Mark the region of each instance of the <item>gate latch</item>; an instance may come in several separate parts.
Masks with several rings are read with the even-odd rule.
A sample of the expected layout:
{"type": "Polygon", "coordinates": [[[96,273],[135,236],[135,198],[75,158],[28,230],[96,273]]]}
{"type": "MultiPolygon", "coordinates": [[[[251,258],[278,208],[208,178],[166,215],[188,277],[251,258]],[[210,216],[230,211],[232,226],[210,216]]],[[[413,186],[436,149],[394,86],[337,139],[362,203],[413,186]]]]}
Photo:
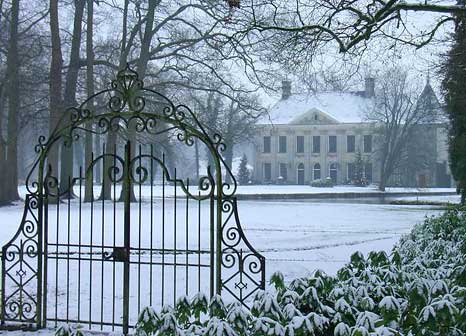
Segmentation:
{"type": "Polygon", "coordinates": [[[125,247],[114,247],[113,250],[112,254],[104,253],[104,260],[111,260],[119,262],[124,262],[129,260],[129,256],[128,251],[125,247]]]}

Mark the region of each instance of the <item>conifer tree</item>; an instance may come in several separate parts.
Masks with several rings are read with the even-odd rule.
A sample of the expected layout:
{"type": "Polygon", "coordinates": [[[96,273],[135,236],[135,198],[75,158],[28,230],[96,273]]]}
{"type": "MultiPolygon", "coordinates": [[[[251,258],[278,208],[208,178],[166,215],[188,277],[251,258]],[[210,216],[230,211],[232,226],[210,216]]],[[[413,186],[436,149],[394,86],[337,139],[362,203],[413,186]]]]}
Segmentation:
{"type": "Polygon", "coordinates": [[[353,179],[353,183],[358,186],[364,186],[367,184],[365,178],[364,173],[364,169],[365,161],[364,161],[362,156],[361,151],[358,151],[355,158],[354,167],[355,167],[354,176],[350,177],[353,179]]]}
{"type": "Polygon", "coordinates": [[[237,176],[238,181],[240,185],[244,185],[248,184],[250,177],[249,171],[247,167],[248,162],[245,154],[243,154],[243,155],[240,162],[239,169],[237,176]]]}
{"type": "MultiPolygon", "coordinates": [[[[466,14],[457,14],[455,18],[455,30],[453,34],[453,44],[451,49],[447,55],[443,68],[445,76],[442,83],[442,87],[444,91],[446,110],[450,121],[449,138],[450,167],[457,184],[457,190],[461,195],[461,203],[464,204],[466,200],[466,80],[466,14]]],[[[459,3],[463,5],[466,4],[466,0],[460,0],[459,3]]]]}

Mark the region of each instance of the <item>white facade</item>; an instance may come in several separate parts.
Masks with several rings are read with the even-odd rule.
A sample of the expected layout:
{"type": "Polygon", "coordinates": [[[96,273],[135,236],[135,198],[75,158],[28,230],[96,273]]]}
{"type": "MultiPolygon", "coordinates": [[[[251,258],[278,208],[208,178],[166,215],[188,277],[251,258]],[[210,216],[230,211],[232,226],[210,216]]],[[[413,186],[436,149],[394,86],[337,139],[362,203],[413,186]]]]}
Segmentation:
{"type": "Polygon", "coordinates": [[[354,163],[359,152],[367,165],[366,176],[372,180],[376,179],[374,167],[370,168],[369,164],[373,164],[373,149],[372,125],[360,123],[343,123],[341,124],[299,125],[286,125],[262,126],[256,139],[255,172],[255,180],[264,183],[292,183],[307,184],[312,181],[334,176],[336,167],[336,183],[346,183],[350,178],[348,174],[348,166],[354,163]],[[280,137],[286,141],[286,151],[279,147],[280,137]],[[270,140],[270,151],[265,148],[268,136],[270,140]],[[366,135],[366,147],[369,141],[372,148],[364,148],[364,139],[366,135]],[[267,171],[270,164],[270,175],[267,171]],[[280,165],[282,165],[282,170],[280,173],[280,165]],[[353,141],[354,138],[354,146],[351,145],[353,141]]]}
{"type": "MultiPolygon", "coordinates": [[[[363,119],[372,102],[374,91],[370,84],[366,84],[366,91],[340,93],[330,92],[306,95],[292,95],[288,92],[271,110],[268,116],[261,121],[255,140],[253,160],[254,164],[253,180],[257,183],[309,184],[314,181],[330,178],[337,184],[350,183],[354,176],[355,163],[358,157],[362,159],[363,175],[368,182],[377,183],[380,179],[380,170],[377,151],[377,135],[374,124],[363,119]]],[[[433,160],[436,164],[419,172],[419,176],[412,177],[431,187],[439,184],[439,173],[435,169],[445,169],[442,175],[448,175],[448,153],[446,128],[444,124],[430,124],[425,126],[435,137],[435,152],[433,160]]]]}

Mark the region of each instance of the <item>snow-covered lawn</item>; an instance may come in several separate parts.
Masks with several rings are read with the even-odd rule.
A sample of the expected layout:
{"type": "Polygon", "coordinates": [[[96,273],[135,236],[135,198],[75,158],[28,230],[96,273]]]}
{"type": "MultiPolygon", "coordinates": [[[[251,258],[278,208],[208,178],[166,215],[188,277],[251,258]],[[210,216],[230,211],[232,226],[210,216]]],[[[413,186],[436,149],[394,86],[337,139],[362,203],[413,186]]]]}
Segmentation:
{"type": "MultiPolygon", "coordinates": [[[[405,206],[382,204],[373,204],[349,202],[322,201],[318,202],[308,201],[238,201],[239,215],[248,239],[267,259],[267,271],[268,275],[279,269],[283,271],[287,278],[305,275],[317,267],[330,273],[334,272],[348,260],[348,256],[355,250],[369,251],[376,248],[389,250],[402,234],[407,233],[415,223],[420,222],[427,215],[438,213],[434,208],[423,206],[405,206]]],[[[23,204],[19,204],[0,208],[0,219],[2,223],[2,230],[0,234],[0,245],[4,244],[13,236],[21,219],[23,204]]],[[[183,232],[179,232],[179,238],[184,241],[183,232]]],[[[77,237],[73,232],[77,231],[76,226],[72,231],[72,236],[77,237]]],[[[439,198],[425,197],[434,200],[439,198]]],[[[100,239],[97,235],[94,239],[100,239]]],[[[193,245],[196,239],[192,239],[193,245]]]]}
{"type": "Polygon", "coordinates": [[[460,195],[443,195],[441,196],[435,195],[431,196],[421,196],[423,197],[415,196],[410,196],[396,197],[396,200],[407,201],[426,202],[445,203],[456,204],[460,203],[460,195]]]}
{"type": "MultiPolygon", "coordinates": [[[[352,203],[329,201],[238,201],[238,209],[243,228],[253,246],[266,257],[266,280],[274,272],[280,270],[285,276],[286,280],[308,275],[314,270],[318,268],[332,274],[348,261],[350,254],[358,250],[364,253],[374,250],[390,251],[401,235],[409,232],[414,224],[423,220],[426,215],[432,215],[440,211],[430,207],[356,203],[353,199],[352,203]]],[[[2,225],[0,240],[2,245],[12,237],[20,221],[23,208],[22,203],[0,208],[0,221],[2,225]]],[[[189,236],[189,248],[195,248],[197,243],[197,233],[195,224],[192,230],[193,237],[189,236]]],[[[100,237],[100,225],[97,221],[93,239],[98,245],[100,237]]],[[[71,241],[76,242],[78,230],[76,225],[71,225],[71,241]]],[[[201,227],[203,243],[207,243],[208,227],[201,227]]],[[[58,309],[64,309],[65,295],[60,288],[58,295],[62,301],[58,309]]],[[[90,227],[83,226],[82,240],[88,239],[90,227]]],[[[142,208],[142,216],[149,216],[150,206],[146,204],[142,208]]],[[[170,203],[167,207],[167,217],[171,217],[174,205],[170,203]]],[[[184,272],[179,271],[176,282],[184,282],[184,272]]],[[[109,286],[105,288],[105,295],[111,298],[113,289],[109,286]]],[[[53,316],[55,307],[51,298],[48,312],[53,316]]],[[[184,231],[179,231],[178,236],[183,246],[185,239],[184,231]]],[[[146,241],[151,234],[142,231],[142,240],[146,241]]],[[[73,312],[76,307],[75,299],[71,298],[70,305],[73,312]]],[[[105,241],[112,237],[113,229],[105,234],[105,241]]],[[[167,241],[173,241],[173,235],[167,230],[167,241]]],[[[160,244],[160,236],[154,236],[154,245],[160,244]]],[[[53,276],[55,271],[52,263],[48,274],[53,276]]],[[[81,312],[87,315],[87,306],[82,305],[81,312]]],[[[76,293],[76,284],[72,281],[70,288],[76,293]]],[[[100,298],[99,289],[95,289],[95,297],[100,298]]],[[[86,266],[82,266],[81,273],[87,274],[86,266]]],[[[184,201],[180,201],[179,208],[183,209],[184,201]]],[[[51,228],[50,236],[54,237],[55,231],[51,228]]],[[[66,230],[62,230],[59,235],[68,234],[66,230]]],[[[148,291],[145,283],[141,291],[148,291]]],[[[89,290],[83,284],[82,292],[89,290]]],[[[52,297],[55,289],[49,288],[52,297]]],[[[97,270],[93,277],[99,277],[97,270]]],[[[71,215],[72,219],[76,219],[77,215],[71,215]]],[[[71,208],[72,213],[78,209],[71,208]]],[[[168,277],[173,273],[167,271],[168,277]]],[[[142,277],[146,276],[143,270],[142,277]]],[[[167,286],[166,291],[171,291],[167,286]]],[[[100,205],[96,204],[97,210],[100,205]]]]}
{"type": "Polygon", "coordinates": [[[317,268],[332,274],[345,263],[354,251],[368,252],[372,250],[382,250],[389,251],[402,235],[408,233],[414,224],[422,221],[426,215],[432,215],[440,211],[428,207],[384,205],[380,204],[347,203],[300,201],[241,201],[239,205],[240,216],[248,238],[267,258],[267,270],[268,276],[278,270],[284,273],[286,279],[290,279],[301,276],[308,275],[317,268]]]}

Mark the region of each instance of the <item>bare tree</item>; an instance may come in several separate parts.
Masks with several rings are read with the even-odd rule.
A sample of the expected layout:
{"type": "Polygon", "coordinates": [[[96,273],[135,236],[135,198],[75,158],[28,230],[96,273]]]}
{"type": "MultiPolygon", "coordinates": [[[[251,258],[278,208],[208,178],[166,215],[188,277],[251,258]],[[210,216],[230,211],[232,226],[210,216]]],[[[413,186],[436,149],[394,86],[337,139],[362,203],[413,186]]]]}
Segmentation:
{"type": "Polygon", "coordinates": [[[361,52],[366,48],[369,42],[379,37],[390,40],[392,46],[398,43],[406,44],[419,48],[432,42],[436,34],[445,24],[453,22],[452,14],[465,13],[466,9],[462,4],[452,4],[429,0],[421,2],[413,2],[400,0],[360,1],[345,0],[336,2],[331,0],[303,1],[269,0],[241,0],[241,10],[236,10],[233,21],[244,26],[244,30],[239,29],[238,34],[250,34],[251,30],[260,34],[269,41],[277,41],[276,45],[289,50],[292,55],[299,55],[301,61],[306,62],[315,55],[318,49],[330,43],[335,44],[340,52],[361,52]],[[433,15],[433,20],[417,20],[429,13],[433,15]],[[418,27],[411,24],[417,21],[418,27]],[[287,38],[277,38],[281,36],[287,38]]]}
{"type": "MultiPolygon", "coordinates": [[[[251,92],[236,85],[228,76],[227,72],[218,71],[216,65],[220,61],[231,62],[242,61],[243,63],[250,62],[247,55],[239,52],[241,44],[236,45],[236,49],[232,49],[228,44],[234,31],[229,32],[229,27],[225,26],[225,17],[228,13],[228,7],[223,3],[200,0],[193,1],[179,0],[168,2],[162,2],[158,0],[151,0],[146,3],[128,0],[123,3],[121,8],[116,5],[115,8],[121,12],[123,21],[122,27],[123,33],[118,44],[114,41],[109,43],[113,48],[107,48],[107,54],[96,56],[95,64],[107,66],[113,69],[120,69],[128,63],[134,65],[139,74],[140,78],[145,80],[146,86],[155,87],[160,91],[171,93],[177,92],[182,94],[188,90],[204,90],[215,91],[222,95],[235,99],[233,92],[251,92]],[[208,87],[202,79],[208,77],[223,84],[216,88],[208,87]]],[[[104,181],[101,197],[106,199],[110,198],[110,185],[104,181]]],[[[116,141],[114,134],[109,134],[107,141],[108,148],[112,149],[116,141]]],[[[130,129],[129,136],[130,140],[134,138],[134,133],[130,129]]]]}
{"type": "Polygon", "coordinates": [[[379,81],[373,106],[367,112],[366,116],[369,121],[374,123],[377,137],[376,146],[376,153],[379,157],[380,167],[380,177],[379,190],[384,191],[388,180],[399,166],[406,154],[407,146],[416,127],[432,122],[437,116],[437,110],[428,108],[423,104],[419,100],[420,91],[416,89],[409,79],[408,72],[399,67],[395,67],[390,69],[380,76],[381,80],[379,81]]]}
{"type": "Polygon", "coordinates": [[[3,174],[2,189],[4,189],[4,200],[10,201],[19,199],[18,191],[17,187],[18,183],[18,169],[17,146],[17,132],[18,116],[20,107],[19,84],[19,64],[18,60],[19,56],[18,48],[19,28],[19,24],[20,0],[13,0],[11,6],[10,30],[8,46],[7,64],[6,71],[6,91],[8,102],[7,132],[6,153],[4,165],[5,173],[3,174]]]}
{"type": "MultiPolygon", "coordinates": [[[[63,108],[62,91],[62,72],[63,64],[61,42],[60,34],[59,17],[58,0],[50,0],[49,6],[50,8],[50,20],[51,48],[50,79],[49,77],[49,109],[50,113],[49,122],[49,133],[52,133],[57,126],[61,117],[63,108]]],[[[49,154],[49,158],[48,162],[51,167],[52,171],[58,173],[58,146],[53,146],[49,154]]]]}
{"type": "MultiPolygon", "coordinates": [[[[226,163],[231,169],[233,161],[234,146],[241,143],[245,143],[251,140],[254,134],[256,122],[266,112],[260,103],[258,96],[253,94],[247,94],[240,92],[232,93],[233,99],[221,95],[214,92],[197,91],[192,94],[192,99],[195,103],[195,109],[199,119],[203,122],[211,136],[217,133],[222,135],[226,147],[223,154],[226,163]]],[[[227,173],[226,180],[230,183],[230,178],[227,173]]],[[[198,156],[195,160],[198,161],[198,156]]]]}
{"type": "MultiPolygon", "coordinates": [[[[86,69],[86,88],[87,96],[90,97],[94,95],[94,57],[93,44],[94,0],[87,0],[87,17],[86,22],[87,26],[86,37],[86,56],[87,60],[86,69]]],[[[88,123],[86,126],[87,131],[85,135],[85,168],[90,167],[92,158],[93,139],[92,134],[92,124],[88,123]]],[[[90,176],[85,179],[85,194],[84,201],[89,203],[93,198],[93,181],[90,176]]],[[[93,112],[94,105],[86,107],[93,112]]],[[[92,100],[89,104],[93,104],[92,100]]]]}
{"type": "MultiPolygon", "coordinates": [[[[82,34],[82,23],[84,14],[85,0],[75,0],[74,3],[73,29],[68,68],[66,75],[63,100],[65,107],[72,107],[77,105],[76,97],[77,91],[78,74],[80,67],[80,53],[82,34]]],[[[67,144],[63,143],[61,147],[60,174],[60,190],[72,193],[71,184],[73,176],[73,147],[72,143],[67,144]]],[[[64,113],[69,113],[69,109],[65,109],[64,113]]],[[[67,115],[64,120],[68,120],[70,119],[67,115]]]]}

